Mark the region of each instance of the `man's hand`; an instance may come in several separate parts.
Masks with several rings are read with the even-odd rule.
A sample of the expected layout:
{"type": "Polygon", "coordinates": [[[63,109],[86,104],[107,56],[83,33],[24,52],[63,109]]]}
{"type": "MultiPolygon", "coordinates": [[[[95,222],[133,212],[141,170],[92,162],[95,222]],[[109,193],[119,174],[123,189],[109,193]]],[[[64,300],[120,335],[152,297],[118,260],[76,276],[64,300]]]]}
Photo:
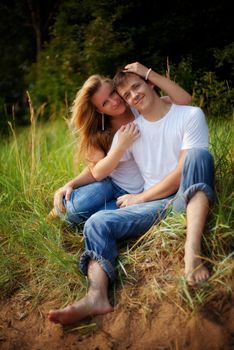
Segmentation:
{"type": "Polygon", "coordinates": [[[142,196],[141,192],[140,194],[129,194],[123,195],[117,198],[117,206],[121,208],[122,208],[135,204],[143,203],[144,201],[142,197],[142,196]]]}
{"type": "Polygon", "coordinates": [[[71,194],[73,190],[73,188],[71,185],[67,184],[60,188],[55,192],[54,199],[54,208],[60,211],[61,212],[65,212],[65,208],[63,204],[63,202],[64,196],[67,201],[70,199],[71,194]]]}

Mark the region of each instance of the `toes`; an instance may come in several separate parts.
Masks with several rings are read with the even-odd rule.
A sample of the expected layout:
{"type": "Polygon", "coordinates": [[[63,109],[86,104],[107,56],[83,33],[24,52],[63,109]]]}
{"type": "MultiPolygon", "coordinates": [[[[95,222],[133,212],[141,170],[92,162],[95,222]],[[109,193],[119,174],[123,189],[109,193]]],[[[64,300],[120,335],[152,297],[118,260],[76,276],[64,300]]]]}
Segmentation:
{"type": "Polygon", "coordinates": [[[189,287],[194,287],[196,284],[196,282],[194,278],[193,273],[189,273],[185,276],[186,280],[186,281],[189,287]]]}
{"type": "Polygon", "coordinates": [[[54,311],[52,311],[48,313],[48,319],[52,322],[57,324],[58,322],[59,324],[58,313],[54,311]]]}
{"type": "Polygon", "coordinates": [[[205,269],[205,270],[198,271],[194,271],[193,273],[188,274],[186,280],[187,280],[187,284],[191,287],[199,286],[200,285],[208,280],[209,276],[209,272],[205,269]]]}

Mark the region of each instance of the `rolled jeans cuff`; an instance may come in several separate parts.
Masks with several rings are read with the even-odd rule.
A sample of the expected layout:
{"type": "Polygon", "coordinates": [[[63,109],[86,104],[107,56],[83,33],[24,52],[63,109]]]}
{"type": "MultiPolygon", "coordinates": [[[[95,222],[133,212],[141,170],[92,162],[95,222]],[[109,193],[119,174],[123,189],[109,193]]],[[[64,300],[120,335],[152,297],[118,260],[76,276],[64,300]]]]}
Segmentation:
{"type": "Polygon", "coordinates": [[[108,276],[112,283],[115,279],[115,271],[110,261],[105,259],[100,255],[91,250],[86,250],[82,255],[80,259],[80,270],[86,275],[87,275],[88,263],[89,260],[95,260],[97,261],[108,276]]]}
{"type": "Polygon", "coordinates": [[[182,193],[178,192],[173,201],[172,202],[172,211],[175,212],[182,212],[186,210],[186,207],[192,198],[198,191],[202,191],[206,196],[208,200],[210,205],[214,202],[216,197],[215,196],[214,190],[208,185],[204,183],[197,183],[192,185],[186,190],[182,193]]]}
{"type": "Polygon", "coordinates": [[[210,205],[211,204],[215,201],[215,194],[213,189],[208,185],[204,183],[196,183],[188,188],[184,193],[184,196],[186,204],[188,204],[192,197],[199,191],[203,191],[208,199],[210,205]]]}

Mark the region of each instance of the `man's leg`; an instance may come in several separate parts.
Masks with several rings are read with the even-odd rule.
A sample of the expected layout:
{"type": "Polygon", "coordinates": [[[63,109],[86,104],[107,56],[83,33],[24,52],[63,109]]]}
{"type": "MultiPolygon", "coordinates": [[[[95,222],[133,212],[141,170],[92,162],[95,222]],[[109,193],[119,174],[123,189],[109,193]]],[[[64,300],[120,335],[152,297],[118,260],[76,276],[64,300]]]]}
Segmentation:
{"type": "Polygon", "coordinates": [[[201,255],[201,242],[202,236],[206,222],[207,217],[209,208],[209,203],[207,197],[203,192],[199,191],[192,197],[187,206],[187,229],[185,247],[185,253],[184,257],[185,267],[185,276],[189,285],[192,286],[197,284],[203,282],[209,278],[209,273],[206,267],[204,266],[200,257],[201,255]]]}
{"type": "Polygon", "coordinates": [[[214,185],[214,167],[213,158],[209,152],[203,149],[193,149],[188,152],[185,160],[181,182],[180,188],[173,206],[175,211],[179,211],[186,210],[187,218],[187,227],[184,259],[185,265],[185,275],[189,285],[195,285],[208,279],[209,273],[205,266],[203,265],[200,257],[201,255],[201,241],[206,222],[209,209],[209,205],[214,199],[214,193],[213,189],[214,185]]]}
{"type": "Polygon", "coordinates": [[[87,274],[87,262],[91,259],[98,260],[100,264],[111,280],[113,281],[115,277],[115,273],[114,268],[116,260],[118,256],[118,249],[117,242],[122,241],[126,239],[139,237],[146,232],[154,224],[160,221],[166,214],[166,207],[172,197],[154,201],[137,204],[115,210],[100,211],[90,217],[85,224],[83,233],[85,240],[85,252],[81,255],[80,265],[81,271],[85,274],[87,274]]]}
{"type": "Polygon", "coordinates": [[[85,318],[92,315],[104,314],[112,311],[113,309],[108,300],[108,285],[109,279],[113,281],[115,277],[114,269],[115,261],[118,255],[117,244],[117,240],[133,237],[137,237],[144,233],[165,214],[165,208],[170,199],[162,199],[162,200],[134,205],[116,210],[110,210],[97,212],[88,219],[84,227],[84,233],[86,249],[81,258],[80,265],[83,272],[87,274],[90,286],[87,295],[79,301],[63,309],[50,311],[48,317],[52,322],[59,323],[64,325],[80,321],[85,318]]]}
{"type": "Polygon", "coordinates": [[[88,272],[89,288],[88,292],[85,297],[71,305],[59,310],[50,310],[48,316],[49,320],[55,323],[59,323],[63,325],[71,324],[82,320],[87,317],[97,315],[104,314],[113,311],[113,309],[109,302],[108,297],[108,277],[107,275],[97,261],[91,259],[88,264],[88,272]]]}

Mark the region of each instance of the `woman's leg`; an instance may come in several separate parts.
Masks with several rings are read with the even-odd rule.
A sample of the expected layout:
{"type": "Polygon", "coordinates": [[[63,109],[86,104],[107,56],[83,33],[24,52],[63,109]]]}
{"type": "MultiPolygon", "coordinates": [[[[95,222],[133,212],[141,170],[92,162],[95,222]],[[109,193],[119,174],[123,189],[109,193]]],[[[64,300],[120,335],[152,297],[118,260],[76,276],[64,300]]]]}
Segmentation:
{"type": "Polygon", "coordinates": [[[71,224],[83,224],[91,215],[100,210],[105,209],[117,209],[115,203],[115,199],[124,192],[122,190],[114,185],[111,179],[107,177],[107,179],[84,186],[74,190],[72,193],[69,201],[64,200],[64,204],[66,209],[65,221],[71,224]]]}

